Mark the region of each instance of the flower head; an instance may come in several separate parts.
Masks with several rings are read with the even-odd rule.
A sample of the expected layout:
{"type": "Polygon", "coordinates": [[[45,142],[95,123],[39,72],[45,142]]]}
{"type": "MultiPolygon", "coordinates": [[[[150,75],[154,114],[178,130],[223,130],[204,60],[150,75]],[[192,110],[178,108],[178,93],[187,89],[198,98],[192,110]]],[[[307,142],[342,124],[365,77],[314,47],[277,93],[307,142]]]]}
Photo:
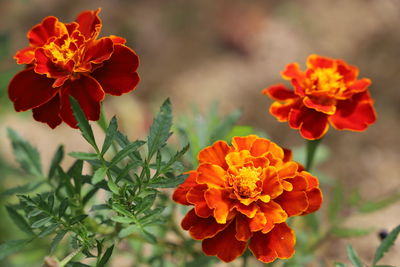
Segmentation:
{"type": "Polygon", "coordinates": [[[67,23],[60,22],[56,17],[51,16],[44,18],[42,22],[31,29],[28,33],[29,46],[17,52],[15,58],[18,64],[25,64],[27,68],[16,74],[9,84],[8,93],[16,111],[24,111],[32,109],[34,119],[48,124],[51,128],[55,128],[63,121],[72,127],[76,128],[76,121],[72,113],[69,96],[75,97],[89,120],[98,120],[100,115],[100,103],[104,98],[106,93],[113,95],[120,95],[134,90],[139,81],[139,77],[136,71],[139,63],[138,57],[133,50],[124,45],[125,41],[122,37],[112,36],[97,39],[103,24],[98,16],[100,9],[93,11],[85,11],[79,14],[75,22],[67,23]]]}
{"type": "Polygon", "coordinates": [[[283,78],[291,81],[294,91],[280,84],[272,86],[263,90],[264,94],[277,101],[270,106],[270,113],[282,122],[288,121],[290,127],[300,130],[300,134],[307,139],[319,139],[327,132],[330,123],[335,129],[342,130],[363,131],[371,124],[375,122],[376,116],[373,105],[373,101],[368,91],[368,88],[371,82],[368,78],[358,79],[358,69],[348,64],[341,60],[318,56],[319,55],[310,55],[307,61],[307,70],[302,72],[297,63],[292,63],[286,66],[286,69],[282,73],[283,78]]]}
{"type": "Polygon", "coordinates": [[[231,261],[243,254],[247,246],[260,261],[271,262],[278,258],[285,259],[291,257],[294,253],[295,237],[294,231],[285,223],[288,217],[307,214],[316,211],[321,205],[322,197],[317,178],[303,170],[302,166],[291,160],[291,154],[289,150],[285,150],[269,140],[251,135],[246,137],[233,137],[231,147],[225,141],[218,141],[211,146],[204,149],[198,154],[199,164],[198,169],[188,172],[189,176],[185,182],[177,188],[173,195],[173,199],[180,204],[194,206],[183,219],[181,224],[183,229],[188,230],[193,239],[202,240],[203,251],[208,255],[215,255],[225,262],[231,261]]]}

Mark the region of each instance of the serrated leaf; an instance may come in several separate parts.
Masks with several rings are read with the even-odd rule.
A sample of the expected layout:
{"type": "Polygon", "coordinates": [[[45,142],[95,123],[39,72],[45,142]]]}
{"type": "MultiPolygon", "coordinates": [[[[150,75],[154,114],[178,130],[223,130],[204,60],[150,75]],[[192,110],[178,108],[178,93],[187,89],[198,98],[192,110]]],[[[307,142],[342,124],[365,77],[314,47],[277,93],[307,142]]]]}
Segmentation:
{"type": "Polygon", "coordinates": [[[94,160],[98,159],[98,155],[94,153],[80,152],[71,152],[67,155],[69,155],[74,158],[82,160],[94,160]]]}
{"type": "Polygon", "coordinates": [[[159,112],[154,120],[152,125],[150,131],[148,138],[148,158],[151,159],[154,154],[155,154],[157,150],[164,146],[166,142],[170,135],[170,131],[172,124],[172,112],[170,100],[166,99],[162,105],[159,112]]]}
{"type": "Polygon", "coordinates": [[[21,240],[15,240],[7,241],[1,244],[0,245],[0,260],[4,259],[7,256],[19,251],[20,250],[32,241],[34,239],[25,239],[21,240]]]}
{"type": "Polygon", "coordinates": [[[51,164],[49,170],[48,177],[50,178],[54,177],[54,176],[56,172],[57,167],[61,162],[64,156],[64,146],[62,145],[60,145],[54,155],[52,159],[51,164]]]}
{"type": "Polygon", "coordinates": [[[145,143],[146,142],[138,140],[136,141],[131,143],[126,146],[120,151],[115,155],[111,161],[110,165],[108,167],[110,168],[122,160],[130,154],[135,151],[145,143]]]}
{"type": "Polygon", "coordinates": [[[34,222],[31,226],[33,228],[39,228],[43,226],[49,222],[50,222],[52,218],[50,217],[44,217],[46,218],[38,219],[40,220],[34,222]]]}
{"type": "Polygon", "coordinates": [[[82,184],[83,180],[82,178],[83,162],[82,160],[78,160],[76,161],[75,161],[71,168],[68,171],[68,175],[73,177],[74,181],[75,192],[78,194],[80,194],[82,184]]]}
{"type": "Polygon", "coordinates": [[[240,110],[235,110],[232,112],[223,119],[218,125],[218,127],[214,129],[210,136],[209,144],[210,142],[210,144],[218,140],[224,139],[232,129],[235,124],[238,120],[240,118],[241,114],[240,110]]]}
{"type": "Polygon", "coordinates": [[[129,224],[134,222],[135,221],[131,218],[127,217],[115,216],[116,217],[111,217],[111,220],[118,223],[129,224]]]}
{"type": "Polygon", "coordinates": [[[374,256],[373,265],[375,265],[379,260],[383,258],[384,254],[392,247],[400,232],[400,225],[399,225],[388,234],[383,240],[380,245],[377,249],[374,256]]]}
{"type": "Polygon", "coordinates": [[[106,175],[108,168],[105,166],[102,167],[98,169],[97,169],[92,178],[92,181],[91,181],[93,185],[96,184],[101,181],[104,180],[105,175],[106,175]]]}
{"type": "Polygon", "coordinates": [[[359,257],[357,253],[356,253],[351,245],[348,245],[347,248],[347,254],[349,259],[355,266],[356,267],[362,267],[364,266],[359,257]]]}
{"type": "Polygon", "coordinates": [[[128,236],[135,232],[136,232],[140,229],[135,225],[131,225],[123,229],[119,232],[118,237],[123,238],[128,236]]]}
{"type": "Polygon", "coordinates": [[[332,229],[331,233],[336,236],[339,237],[345,238],[361,236],[367,235],[373,231],[375,229],[368,229],[354,228],[336,227],[332,229]]]}
{"type": "Polygon", "coordinates": [[[69,202],[68,198],[64,198],[60,204],[58,211],[58,215],[60,219],[61,218],[63,217],[65,213],[67,208],[68,208],[69,202]]]}
{"type": "Polygon", "coordinates": [[[8,128],[8,135],[11,140],[12,145],[15,157],[17,161],[25,171],[31,174],[39,177],[43,176],[42,172],[42,168],[40,159],[40,155],[36,148],[33,147],[30,143],[25,140],[20,136],[12,129],[8,128]]]}
{"type": "Polygon", "coordinates": [[[98,263],[97,262],[96,267],[104,267],[105,265],[109,260],[111,256],[113,251],[114,245],[113,245],[109,247],[105,252],[98,263]]]}
{"type": "Polygon", "coordinates": [[[119,187],[111,180],[113,179],[109,179],[107,182],[108,187],[111,191],[112,192],[117,195],[119,195],[119,187]]]}
{"type": "Polygon", "coordinates": [[[92,129],[84,113],[79,104],[74,98],[70,96],[69,98],[71,103],[71,105],[75,119],[77,120],[78,126],[80,130],[82,135],[88,142],[96,151],[100,151],[99,150],[96,144],[92,129]]]}
{"type": "Polygon", "coordinates": [[[112,142],[114,139],[117,132],[118,125],[116,117],[114,116],[111,120],[107,129],[106,133],[106,137],[105,137],[101,152],[101,155],[104,155],[112,144],[112,142]]]}
{"type": "Polygon", "coordinates": [[[53,239],[51,243],[50,250],[50,254],[54,254],[53,253],[57,247],[58,245],[64,237],[68,231],[67,230],[63,230],[59,232],[58,232],[54,238],[53,239]]]}
{"type": "Polygon", "coordinates": [[[6,206],[7,211],[10,217],[18,228],[24,232],[30,235],[34,234],[31,228],[28,223],[23,216],[18,213],[14,208],[10,206],[6,206]]]}

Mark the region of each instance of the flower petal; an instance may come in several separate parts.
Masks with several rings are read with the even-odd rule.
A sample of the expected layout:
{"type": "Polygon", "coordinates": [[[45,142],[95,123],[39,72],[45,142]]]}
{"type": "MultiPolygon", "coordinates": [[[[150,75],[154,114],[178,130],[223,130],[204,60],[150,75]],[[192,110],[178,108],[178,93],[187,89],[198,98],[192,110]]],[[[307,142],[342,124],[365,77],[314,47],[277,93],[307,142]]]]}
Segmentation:
{"type": "Polygon", "coordinates": [[[326,114],[304,107],[301,109],[292,109],[289,115],[289,126],[295,129],[300,129],[300,133],[304,138],[313,140],[314,139],[318,139],[322,137],[327,131],[329,127],[327,116],[326,114]]]}
{"type": "Polygon", "coordinates": [[[94,40],[86,45],[86,50],[83,58],[83,62],[90,62],[96,64],[102,63],[105,60],[109,60],[113,52],[114,45],[112,40],[107,37],[105,37],[98,40],[94,40]]]}
{"type": "Polygon", "coordinates": [[[247,217],[242,215],[237,215],[236,218],[236,234],[235,236],[237,240],[242,241],[247,241],[251,238],[252,234],[249,227],[249,221],[247,217]]]}
{"type": "Polygon", "coordinates": [[[61,107],[60,114],[63,120],[69,125],[74,128],[77,127],[76,123],[77,123],[73,115],[71,106],[69,98],[70,95],[74,97],[78,102],[86,116],[88,120],[92,120],[97,121],[100,117],[100,103],[103,99],[105,94],[100,85],[96,80],[89,76],[85,75],[81,75],[79,79],[66,81],[62,87],[61,96],[61,107]]]}
{"type": "Polygon", "coordinates": [[[295,252],[294,248],[296,241],[294,231],[288,227],[286,223],[282,223],[276,225],[269,233],[265,234],[258,232],[254,233],[250,241],[249,247],[250,249],[257,259],[263,262],[268,263],[273,261],[277,258],[286,259],[291,257],[295,252]]]}
{"type": "Polygon", "coordinates": [[[181,225],[184,230],[188,230],[192,238],[198,240],[202,240],[206,238],[210,238],[214,236],[218,233],[226,228],[229,224],[218,224],[213,217],[203,218],[199,217],[195,214],[194,209],[191,209],[182,220],[181,225]]]}
{"type": "Polygon", "coordinates": [[[135,89],[140,80],[137,70],[139,62],[139,58],[133,50],[123,45],[119,44],[114,44],[114,51],[111,56],[108,60],[104,61],[102,66],[93,71],[92,75],[102,86],[105,92],[109,94],[118,96],[129,92],[135,89]]]}
{"type": "Polygon", "coordinates": [[[287,214],[289,217],[294,216],[300,215],[301,214],[308,208],[309,204],[306,193],[302,191],[285,191],[285,192],[275,199],[274,201],[280,205],[287,214]]]}
{"type": "Polygon", "coordinates": [[[64,33],[66,33],[66,29],[63,23],[59,22],[57,18],[52,16],[47,16],[49,17],[44,18],[41,23],[35,26],[28,32],[27,36],[31,45],[34,47],[40,47],[44,45],[45,45],[49,38],[55,36],[59,36],[64,33]]]}
{"type": "Polygon", "coordinates": [[[293,101],[289,101],[284,103],[277,102],[273,102],[269,109],[269,112],[275,117],[276,117],[279,122],[287,122],[291,111],[294,109],[298,109],[299,105],[301,101],[300,98],[298,99],[293,101]]]}
{"type": "Polygon", "coordinates": [[[35,108],[47,102],[55,96],[58,90],[51,87],[54,80],[46,78],[46,76],[38,74],[34,72],[33,68],[28,68],[16,74],[11,81],[8,87],[8,94],[11,101],[14,102],[14,107],[16,111],[25,111],[30,109],[35,108]]]}
{"type": "Polygon", "coordinates": [[[53,129],[59,125],[62,121],[59,114],[60,110],[60,100],[58,94],[51,99],[51,100],[40,106],[39,107],[33,108],[33,116],[36,121],[42,122],[46,123],[53,129]]]}
{"type": "Polygon", "coordinates": [[[267,88],[262,91],[263,94],[268,96],[273,99],[276,100],[282,101],[295,98],[299,98],[298,97],[294,92],[294,91],[289,89],[285,86],[281,84],[277,84],[279,85],[274,85],[267,88]]]}
{"type": "Polygon", "coordinates": [[[85,11],[79,14],[77,17],[76,21],[79,25],[79,26],[78,30],[83,34],[86,39],[93,39],[97,37],[100,31],[102,26],[101,21],[98,15],[101,10],[102,9],[96,9],[98,10],[89,11],[85,11]]]}
{"type": "Polygon", "coordinates": [[[307,62],[306,63],[308,68],[312,69],[319,68],[331,68],[335,65],[335,61],[332,59],[327,57],[323,57],[318,55],[312,54],[307,58],[307,62]]]}
{"type": "Polygon", "coordinates": [[[370,99],[368,92],[362,92],[364,93],[357,94],[352,97],[352,99],[343,101],[339,101],[337,105],[337,110],[335,114],[329,117],[329,120],[334,128],[340,130],[346,130],[361,131],[365,130],[368,126],[376,121],[375,108],[374,110],[372,99],[370,99]]]}
{"type": "Polygon", "coordinates": [[[207,147],[200,151],[198,155],[198,159],[200,164],[204,163],[208,163],[213,164],[220,166],[224,169],[227,169],[227,165],[225,160],[225,156],[229,153],[230,149],[230,148],[226,142],[222,141],[217,141],[211,146],[207,147]]]}
{"type": "Polygon", "coordinates": [[[283,72],[281,72],[282,77],[287,80],[300,80],[304,79],[305,75],[304,74],[300,69],[299,65],[296,63],[290,63],[292,64],[288,64],[283,72]]]}
{"type": "Polygon", "coordinates": [[[208,188],[206,184],[200,184],[202,185],[197,185],[190,189],[186,196],[187,201],[192,204],[195,205],[195,211],[197,215],[201,217],[206,218],[212,215],[214,213],[213,212],[208,206],[204,196],[205,192],[208,188]]]}
{"type": "Polygon", "coordinates": [[[269,166],[263,170],[263,176],[265,177],[263,181],[263,189],[262,194],[269,195],[271,199],[273,199],[279,196],[283,191],[283,187],[280,181],[279,180],[277,172],[275,167],[271,166],[269,166]]]}
{"type": "Polygon", "coordinates": [[[322,203],[323,199],[321,190],[319,188],[315,188],[311,190],[306,192],[309,204],[307,208],[302,214],[303,215],[308,214],[314,212],[319,209],[322,203]]]}
{"type": "Polygon", "coordinates": [[[262,138],[257,138],[253,143],[251,148],[250,151],[253,156],[257,157],[263,155],[268,152],[272,153],[276,158],[280,158],[282,159],[284,155],[282,148],[281,148],[273,142],[269,140],[262,138]]]}
{"type": "Polygon", "coordinates": [[[198,184],[206,184],[210,187],[213,187],[220,188],[225,186],[225,181],[226,171],[219,166],[217,165],[206,163],[204,163],[199,166],[197,170],[199,174],[196,180],[198,184]]]}
{"type": "Polygon", "coordinates": [[[229,192],[226,190],[222,190],[214,188],[210,188],[205,192],[204,196],[209,208],[213,209],[213,215],[218,223],[225,224],[227,221],[228,216],[232,206],[233,206],[233,201],[229,197],[229,192]]]}
{"type": "Polygon", "coordinates": [[[215,236],[211,238],[204,240],[202,244],[202,248],[205,254],[212,256],[216,256],[224,262],[228,262],[232,261],[238,257],[243,254],[246,248],[246,242],[242,241],[238,241],[235,236],[236,232],[236,228],[235,227],[236,225],[233,221],[225,230],[220,232],[215,236]]]}
{"type": "Polygon", "coordinates": [[[303,98],[303,104],[309,108],[314,109],[317,111],[330,115],[334,114],[336,110],[336,100],[334,99],[322,97],[309,97],[307,96],[303,98]]]}
{"type": "Polygon", "coordinates": [[[250,150],[253,143],[257,138],[257,136],[255,135],[250,135],[242,137],[238,136],[232,138],[232,144],[234,148],[238,151],[243,150],[250,150]]]}
{"type": "Polygon", "coordinates": [[[18,51],[14,57],[16,60],[18,65],[19,64],[31,64],[33,61],[35,57],[35,49],[32,47],[28,47],[18,51]]]}
{"type": "Polygon", "coordinates": [[[190,171],[186,173],[184,173],[189,175],[186,179],[184,183],[180,184],[177,189],[173,192],[172,198],[174,201],[179,203],[183,205],[192,205],[187,200],[186,196],[189,190],[193,187],[197,185],[196,178],[197,180],[198,173],[195,171],[190,171]]]}

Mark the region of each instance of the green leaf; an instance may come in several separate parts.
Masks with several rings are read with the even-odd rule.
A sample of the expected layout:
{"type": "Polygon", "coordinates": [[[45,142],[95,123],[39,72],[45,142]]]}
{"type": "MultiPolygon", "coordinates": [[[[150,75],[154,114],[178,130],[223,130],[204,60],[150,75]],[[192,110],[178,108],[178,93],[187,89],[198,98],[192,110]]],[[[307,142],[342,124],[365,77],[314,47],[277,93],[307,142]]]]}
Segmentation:
{"type": "Polygon", "coordinates": [[[40,232],[38,236],[41,237],[41,238],[46,236],[54,232],[60,225],[59,223],[55,223],[47,227],[42,231],[40,232]]]}
{"type": "Polygon", "coordinates": [[[152,126],[151,126],[147,144],[148,144],[148,158],[151,159],[155,152],[165,145],[166,142],[170,135],[170,131],[172,124],[172,113],[171,104],[168,98],[162,105],[159,112],[153,122],[152,126]]]}
{"type": "Polygon", "coordinates": [[[40,219],[32,224],[31,227],[34,228],[39,228],[43,226],[49,222],[50,222],[52,218],[50,217],[46,217],[41,219],[40,219]]]}
{"type": "Polygon", "coordinates": [[[31,228],[28,223],[23,216],[18,213],[14,208],[10,206],[6,206],[7,211],[10,217],[18,228],[24,232],[30,235],[34,234],[31,228]]]}
{"type": "Polygon", "coordinates": [[[78,152],[71,152],[67,155],[69,155],[74,158],[82,160],[93,160],[98,159],[98,155],[95,153],[78,152]]]}
{"type": "Polygon", "coordinates": [[[16,194],[24,194],[29,193],[35,190],[41,186],[42,185],[46,183],[46,181],[42,181],[38,182],[32,182],[21,186],[17,186],[6,190],[0,193],[0,197],[3,197],[16,194]]]}
{"type": "Polygon", "coordinates": [[[8,131],[8,135],[11,140],[12,145],[15,157],[18,162],[25,171],[31,174],[39,177],[43,176],[42,172],[42,168],[40,159],[40,155],[36,148],[33,147],[30,143],[25,140],[20,136],[13,130],[9,128],[8,131]]]}
{"type": "Polygon", "coordinates": [[[110,165],[108,167],[110,168],[122,160],[131,153],[135,151],[145,143],[146,142],[138,140],[136,141],[131,143],[126,146],[114,156],[114,157],[111,161],[110,165]]]}
{"type": "Polygon", "coordinates": [[[343,263],[337,262],[335,262],[334,265],[334,267],[347,267],[347,265],[343,263]]]}
{"type": "Polygon", "coordinates": [[[362,267],[364,266],[360,259],[359,258],[358,254],[354,251],[353,247],[349,244],[347,247],[347,254],[349,259],[352,263],[353,264],[357,267],[362,267]]]}
{"type": "Polygon", "coordinates": [[[211,133],[209,143],[212,143],[218,140],[225,139],[234,126],[235,124],[238,120],[240,118],[241,114],[240,110],[235,110],[227,116],[219,123],[217,128],[211,133]]]}
{"type": "Polygon", "coordinates": [[[70,100],[74,116],[78,123],[78,126],[80,130],[82,135],[88,142],[96,151],[100,151],[99,150],[96,144],[92,129],[87,119],[78,102],[72,97],[70,97],[70,100]]]}
{"type": "Polygon", "coordinates": [[[75,224],[79,222],[81,222],[89,216],[85,214],[81,214],[81,215],[76,216],[70,220],[70,223],[71,225],[75,224]]]}
{"type": "Polygon", "coordinates": [[[171,157],[169,161],[164,165],[162,171],[161,169],[161,173],[168,171],[168,168],[181,158],[189,149],[190,148],[190,144],[188,144],[182,148],[183,149],[179,151],[172,157],[171,157]]]}
{"type": "Polygon", "coordinates": [[[128,217],[132,217],[132,214],[121,205],[117,203],[113,203],[112,205],[112,209],[118,212],[119,213],[124,215],[128,217]]]}
{"type": "Polygon", "coordinates": [[[143,236],[146,241],[152,244],[156,244],[157,242],[157,240],[155,236],[146,230],[145,229],[141,229],[141,232],[143,236]]]}
{"type": "Polygon", "coordinates": [[[396,193],[396,194],[388,196],[381,200],[377,201],[363,201],[364,205],[363,203],[359,208],[359,211],[365,213],[374,212],[382,209],[387,207],[392,204],[400,200],[400,193],[396,193]]]}
{"type": "Polygon", "coordinates": [[[183,183],[186,179],[188,175],[184,174],[186,175],[180,175],[173,179],[168,178],[163,176],[157,177],[159,178],[153,179],[151,180],[149,185],[147,186],[154,188],[174,188],[183,183]]]}
{"type": "Polygon", "coordinates": [[[59,208],[58,213],[59,218],[62,218],[63,217],[65,213],[67,208],[68,208],[69,202],[68,198],[64,198],[60,204],[59,208]]]}
{"type": "Polygon", "coordinates": [[[134,220],[132,218],[119,216],[114,216],[116,217],[111,217],[111,220],[118,223],[129,224],[134,222],[134,220]]]}
{"type": "Polygon", "coordinates": [[[374,256],[373,265],[375,265],[379,260],[383,258],[384,254],[392,247],[400,232],[400,225],[399,225],[388,234],[383,240],[380,245],[377,249],[374,256]]]}
{"type": "Polygon", "coordinates": [[[367,235],[373,231],[375,229],[368,229],[354,228],[336,227],[332,229],[331,233],[336,236],[339,237],[345,238],[361,236],[367,235]]]}
{"type": "Polygon", "coordinates": [[[249,126],[241,125],[237,125],[235,126],[234,126],[224,139],[225,140],[229,141],[235,136],[245,136],[250,135],[254,133],[254,131],[253,127],[249,126]]]}
{"type": "Polygon", "coordinates": [[[56,172],[57,167],[61,162],[64,156],[64,146],[62,145],[60,145],[54,155],[52,159],[48,175],[49,178],[55,177],[54,176],[56,172]]]}
{"type": "Polygon", "coordinates": [[[340,211],[341,211],[344,204],[344,194],[342,185],[339,183],[338,183],[334,186],[333,197],[331,203],[328,207],[328,215],[329,219],[331,222],[335,222],[337,219],[340,211]]]}
{"type": "Polygon", "coordinates": [[[50,254],[54,254],[53,253],[57,247],[58,245],[64,237],[68,231],[67,230],[63,230],[59,232],[58,232],[54,238],[51,243],[50,252],[50,254]]]}
{"type": "Polygon", "coordinates": [[[96,170],[96,171],[93,176],[91,181],[93,185],[98,183],[102,181],[103,179],[104,181],[104,178],[107,172],[108,168],[105,166],[104,166],[100,168],[96,170]]]}
{"type": "Polygon", "coordinates": [[[119,195],[119,187],[111,180],[113,179],[109,179],[107,182],[108,187],[111,191],[112,192],[117,195],[119,195]]]}
{"type": "Polygon", "coordinates": [[[106,137],[105,137],[101,152],[101,155],[104,155],[112,144],[112,142],[114,139],[117,132],[118,125],[116,117],[114,116],[111,120],[106,132],[106,137]]]}
{"type": "Polygon", "coordinates": [[[66,174],[60,166],[57,166],[57,170],[58,174],[62,180],[61,182],[63,186],[65,186],[66,191],[67,193],[71,198],[74,197],[74,191],[75,191],[73,186],[71,182],[70,176],[66,174]]]}
{"type": "Polygon", "coordinates": [[[140,229],[135,225],[129,225],[129,226],[121,230],[118,235],[119,238],[123,238],[128,236],[135,232],[136,232],[140,229]]]}
{"type": "Polygon", "coordinates": [[[25,239],[21,240],[15,240],[7,241],[1,244],[0,245],[0,260],[4,259],[7,256],[19,251],[20,250],[32,241],[34,239],[25,239]]]}
{"type": "Polygon", "coordinates": [[[111,256],[113,251],[114,245],[113,245],[109,247],[105,252],[100,260],[96,265],[96,267],[101,267],[105,266],[105,265],[109,260],[111,256]]]}

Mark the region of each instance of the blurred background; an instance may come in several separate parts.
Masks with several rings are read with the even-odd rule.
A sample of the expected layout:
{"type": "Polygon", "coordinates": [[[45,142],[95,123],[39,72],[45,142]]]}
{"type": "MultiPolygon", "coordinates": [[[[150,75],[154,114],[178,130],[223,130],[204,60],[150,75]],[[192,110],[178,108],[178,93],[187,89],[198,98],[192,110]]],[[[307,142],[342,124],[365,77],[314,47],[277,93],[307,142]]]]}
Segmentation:
{"type": "MultiPolygon", "coordinates": [[[[340,180],[346,195],[355,193],[365,200],[378,200],[398,192],[400,187],[400,147],[399,143],[400,129],[400,30],[400,0],[394,0],[292,0],[254,0],[250,1],[228,0],[207,1],[203,0],[148,0],[144,1],[128,0],[0,0],[0,190],[26,182],[14,178],[13,169],[14,163],[9,142],[6,136],[6,127],[12,127],[39,148],[45,166],[49,165],[50,158],[59,143],[64,143],[67,152],[76,150],[83,151],[82,146],[86,146],[77,132],[64,125],[52,130],[45,125],[33,120],[31,112],[15,113],[7,95],[7,85],[12,76],[23,67],[16,65],[12,57],[16,51],[27,46],[26,32],[48,15],[55,15],[63,22],[73,21],[78,13],[84,10],[102,8],[100,15],[103,22],[102,36],[113,34],[127,38],[127,44],[137,52],[141,60],[139,71],[141,82],[135,91],[122,97],[107,97],[104,104],[108,118],[117,113],[122,130],[133,139],[145,136],[154,113],[165,98],[170,97],[173,104],[175,118],[190,111],[196,106],[200,111],[207,112],[212,102],[218,101],[222,116],[236,109],[242,110],[241,124],[266,132],[271,139],[283,146],[291,148],[301,146],[304,141],[297,132],[289,128],[287,124],[278,122],[267,112],[271,101],[261,94],[261,90],[277,82],[283,82],[279,73],[289,62],[299,62],[303,69],[308,54],[314,53],[344,60],[360,68],[360,77],[369,77],[373,83],[370,89],[379,119],[366,132],[358,133],[330,130],[323,141],[330,153],[330,158],[319,166],[319,170],[327,177],[327,181],[340,180]]],[[[379,231],[393,229],[400,221],[400,203],[369,213],[356,212],[351,209],[345,210],[343,225],[350,227],[362,226],[373,230],[361,237],[342,239],[332,237],[317,250],[325,262],[341,261],[346,262],[345,246],[350,242],[364,260],[370,262],[380,241],[378,235],[379,231]]],[[[0,242],[18,236],[18,231],[7,231],[10,220],[4,217],[0,222],[0,242]]],[[[399,241],[382,263],[398,266],[400,259],[399,241]]],[[[1,214],[5,214],[3,206],[8,199],[0,197],[1,214]]],[[[328,189],[324,198],[329,199],[332,194],[328,189]]]]}

